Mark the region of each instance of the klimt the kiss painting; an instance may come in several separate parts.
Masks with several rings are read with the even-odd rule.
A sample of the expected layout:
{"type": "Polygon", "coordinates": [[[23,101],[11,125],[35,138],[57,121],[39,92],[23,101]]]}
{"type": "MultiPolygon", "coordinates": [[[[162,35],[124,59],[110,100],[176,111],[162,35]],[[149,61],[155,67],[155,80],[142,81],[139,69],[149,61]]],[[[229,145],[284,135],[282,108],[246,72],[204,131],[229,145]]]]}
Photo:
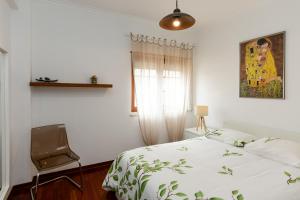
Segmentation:
{"type": "Polygon", "coordinates": [[[274,34],[254,39],[240,43],[240,97],[268,98],[284,99],[284,84],[285,52],[285,31],[280,33],[274,34]]]}

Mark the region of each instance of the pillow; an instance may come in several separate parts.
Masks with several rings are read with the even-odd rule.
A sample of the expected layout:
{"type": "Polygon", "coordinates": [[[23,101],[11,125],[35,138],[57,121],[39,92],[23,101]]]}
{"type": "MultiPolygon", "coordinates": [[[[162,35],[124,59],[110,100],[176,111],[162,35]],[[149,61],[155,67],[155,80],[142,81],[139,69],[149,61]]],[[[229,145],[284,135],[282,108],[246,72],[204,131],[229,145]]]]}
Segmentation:
{"type": "Polygon", "coordinates": [[[300,143],[295,142],[288,140],[277,138],[273,138],[270,137],[266,138],[262,138],[252,143],[246,145],[245,148],[246,151],[260,156],[266,158],[283,163],[296,167],[300,167],[300,143]]]}
{"type": "Polygon", "coordinates": [[[230,144],[237,147],[244,147],[245,145],[246,144],[255,141],[256,137],[252,135],[239,131],[225,128],[223,129],[221,129],[208,132],[206,135],[208,138],[212,139],[229,144],[230,144]]]}

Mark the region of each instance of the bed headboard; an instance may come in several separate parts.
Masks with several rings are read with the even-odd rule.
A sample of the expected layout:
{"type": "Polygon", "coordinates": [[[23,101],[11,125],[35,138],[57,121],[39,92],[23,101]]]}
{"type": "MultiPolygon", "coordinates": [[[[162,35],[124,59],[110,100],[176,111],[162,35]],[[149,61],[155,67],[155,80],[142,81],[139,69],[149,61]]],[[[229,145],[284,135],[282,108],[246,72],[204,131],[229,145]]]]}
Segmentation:
{"type": "Polygon", "coordinates": [[[300,132],[293,132],[285,130],[272,128],[244,122],[232,121],[225,121],[223,125],[224,128],[229,128],[246,132],[247,133],[260,137],[277,137],[294,141],[300,142],[300,132]]]}

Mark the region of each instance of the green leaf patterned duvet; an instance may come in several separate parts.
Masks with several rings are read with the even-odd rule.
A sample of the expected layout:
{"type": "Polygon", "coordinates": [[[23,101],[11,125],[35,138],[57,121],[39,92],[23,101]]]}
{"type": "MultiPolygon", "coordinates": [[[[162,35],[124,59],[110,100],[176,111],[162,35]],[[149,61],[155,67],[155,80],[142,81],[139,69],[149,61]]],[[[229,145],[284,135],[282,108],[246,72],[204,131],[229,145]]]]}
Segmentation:
{"type": "Polygon", "coordinates": [[[203,137],[199,138],[172,143],[139,148],[122,153],[113,163],[103,183],[103,189],[110,191],[115,191],[118,199],[123,200],[233,200],[300,200],[300,169],[289,166],[248,153],[239,148],[213,140],[203,137]]]}

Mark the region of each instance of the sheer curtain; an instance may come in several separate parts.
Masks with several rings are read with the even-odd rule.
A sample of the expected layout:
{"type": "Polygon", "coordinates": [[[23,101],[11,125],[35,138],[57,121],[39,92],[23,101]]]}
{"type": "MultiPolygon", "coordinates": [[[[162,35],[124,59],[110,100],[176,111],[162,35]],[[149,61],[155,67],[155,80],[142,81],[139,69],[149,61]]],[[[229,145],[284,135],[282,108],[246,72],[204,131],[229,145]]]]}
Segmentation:
{"type": "Polygon", "coordinates": [[[177,141],[182,139],[185,124],[186,112],[190,105],[190,94],[191,88],[190,86],[191,82],[192,68],[193,64],[192,51],[180,48],[169,48],[165,57],[164,74],[163,80],[164,84],[163,93],[164,91],[164,101],[163,105],[164,109],[164,116],[166,124],[168,135],[169,141],[177,141]]]}
{"type": "Polygon", "coordinates": [[[181,139],[183,134],[185,121],[186,112],[189,105],[190,89],[192,66],[192,49],[185,45],[176,46],[176,42],[167,43],[167,41],[138,35],[136,38],[132,36],[132,61],[135,86],[135,94],[136,98],[139,122],[142,134],[145,144],[150,145],[157,144],[159,136],[162,127],[166,127],[168,135],[169,141],[176,141],[181,139]]]}

